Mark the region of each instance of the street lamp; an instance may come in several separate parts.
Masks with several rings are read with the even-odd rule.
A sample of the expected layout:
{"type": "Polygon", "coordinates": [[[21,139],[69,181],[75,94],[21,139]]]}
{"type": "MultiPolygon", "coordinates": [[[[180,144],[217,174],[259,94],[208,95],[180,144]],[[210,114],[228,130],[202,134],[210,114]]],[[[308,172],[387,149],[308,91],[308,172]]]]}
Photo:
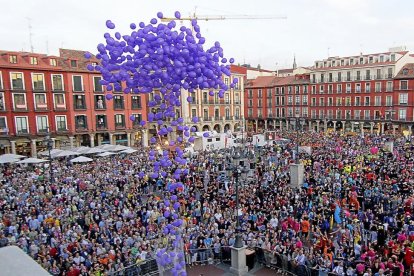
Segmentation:
{"type": "Polygon", "coordinates": [[[51,133],[49,127],[47,127],[47,133],[45,138],[43,142],[44,142],[44,144],[47,148],[48,150],[49,164],[50,182],[50,186],[52,183],[53,176],[52,161],[51,151],[53,148],[53,141],[51,137],[51,133]]]}
{"type": "Polygon", "coordinates": [[[303,131],[303,127],[305,123],[305,119],[300,117],[298,113],[297,114],[296,112],[295,117],[291,118],[291,122],[294,126],[296,130],[296,150],[295,163],[298,164],[299,164],[299,131],[301,127],[301,131],[303,131]]]}

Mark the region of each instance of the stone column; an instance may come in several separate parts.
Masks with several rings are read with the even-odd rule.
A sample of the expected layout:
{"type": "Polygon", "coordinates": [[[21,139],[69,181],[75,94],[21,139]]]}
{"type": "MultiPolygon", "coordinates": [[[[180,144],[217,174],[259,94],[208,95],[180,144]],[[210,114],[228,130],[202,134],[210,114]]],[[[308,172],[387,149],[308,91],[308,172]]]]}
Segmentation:
{"type": "Polygon", "coordinates": [[[345,133],[346,121],[341,121],[342,123],[342,132],[345,133]]]}
{"type": "Polygon", "coordinates": [[[95,138],[94,134],[89,134],[90,138],[90,147],[95,147],[95,138]]]}
{"type": "Polygon", "coordinates": [[[97,143],[99,147],[102,143],[102,139],[101,134],[97,134],[97,143]]]}
{"type": "Polygon", "coordinates": [[[114,143],[113,134],[111,133],[109,133],[109,141],[111,145],[112,145],[116,144],[114,143]]]}
{"type": "Polygon", "coordinates": [[[309,131],[313,131],[312,127],[312,123],[310,120],[308,123],[309,127],[309,131]]]}
{"type": "Polygon", "coordinates": [[[324,132],[327,132],[327,121],[325,118],[324,123],[324,132]]]}
{"type": "Polygon", "coordinates": [[[69,136],[70,144],[70,148],[71,150],[74,146],[74,138],[72,135],[70,138],[69,136]]]}
{"type": "Polygon", "coordinates": [[[12,154],[16,154],[16,141],[10,141],[11,147],[11,152],[12,154]]]}
{"type": "Polygon", "coordinates": [[[380,134],[384,134],[385,130],[385,123],[383,122],[381,122],[381,130],[380,134]]]}
{"type": "Polygon", "coordinates": [[[269,129],[268,128],[267,124],[267,120],[265,118],[265,130],[269,129]]]}
{"type": "Polygon", "coordinates": [[[145,128],[142,133],[142,144],[144,147],[148,147],[148,132],[145,128]]]}
{"type": "Polygon", "coordinates": [[[283,130],[283,121],[281,121],[283,120],[279,121],[280,130],[283,130]]]}
{"type": "Polygon", "coordinates": [[[412,136],[412,125],[408,125],[409,136],[412,136]]]}
{"type": "Polygon", "coordinates": [[[127,133],[127,146],[130,147],[131,145],[131,133],[127,133]]]}
{"type": "Polygon", "coordinates": [[[55,149],[56,147],[56,138],[51,138],[52,142],[52,148],[55,149]]]}
{"type": "Polygon", "coordinates": [[[354,132],[354,122],[351,122],[351,132],[354,132]]]}
{"type": "Polygon", "coordinates": [[[317,121],[316,122],[317,126],[316,124],[317,128],[317,132],[320,132],[320,123],[321,122],[317,121]]]}
{"type": "Polygon", "coordinates": [[[36,139],[32,139],[31,142],[31,149],[32,157],[36,158],[37,156],[37,150],[36,143],[36,139]]]}
{"type": "Polygon", "coordinates": [[[333,121],[333,126],[335,132],[336,130],[336,125],[337,121],[333,121]]]}
{"type": "Polygon", "coordinates": [[[258,120],[255,120],[255,131],[257,134],[258,130],[258,120]]]}
{"type": "Polygon", "coordinates": [[[370,134],[373,134],[374,130],[374,126],[375,124],[376,123],[372,122],[370,124],[370,134]]]}
{"type": "Polygon", "coordinates": [[[275,129],[276,131],[276,120],[273,120],[274,131],[275,129]]]}
{"type": "Polygon", "coordinates": [[[244,275],[248,273],[248,268],[246,265],[246,246],[244,246],[240,248],[231,247],[231,265],[230,270],[233,274],[238,275],[244,275]]]}

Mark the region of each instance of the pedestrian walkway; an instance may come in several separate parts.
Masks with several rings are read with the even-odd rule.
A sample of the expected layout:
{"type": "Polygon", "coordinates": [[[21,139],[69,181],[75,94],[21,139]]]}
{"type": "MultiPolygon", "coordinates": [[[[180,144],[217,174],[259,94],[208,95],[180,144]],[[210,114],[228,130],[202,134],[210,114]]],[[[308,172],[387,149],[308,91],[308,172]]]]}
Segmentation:
{"type": "MultiPolygon", "coordinates": [[[[236,275],[230,272],[230,266],[225,264],[220,264],[216,265],[196,266],[187,268],[187,275],[190,276],[229,276],[236,275]]],[[[256,265],[246,276],[253,276],[283,275],[274,270],[269,269],[260,265],[256,265]]]]}

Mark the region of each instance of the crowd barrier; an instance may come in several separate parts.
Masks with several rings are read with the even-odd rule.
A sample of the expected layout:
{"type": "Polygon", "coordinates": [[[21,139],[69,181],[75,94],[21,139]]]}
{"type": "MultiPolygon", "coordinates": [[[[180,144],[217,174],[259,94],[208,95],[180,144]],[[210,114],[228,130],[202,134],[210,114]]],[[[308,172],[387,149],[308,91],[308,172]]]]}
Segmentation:
{"type": "Polygon", "coordinates": [[[129,266],[117,271],[113,273],[109,273],[110,276],[152,276],[159,275],[159,271],[157,263],[155,259],[152,258],[129,266]]]}

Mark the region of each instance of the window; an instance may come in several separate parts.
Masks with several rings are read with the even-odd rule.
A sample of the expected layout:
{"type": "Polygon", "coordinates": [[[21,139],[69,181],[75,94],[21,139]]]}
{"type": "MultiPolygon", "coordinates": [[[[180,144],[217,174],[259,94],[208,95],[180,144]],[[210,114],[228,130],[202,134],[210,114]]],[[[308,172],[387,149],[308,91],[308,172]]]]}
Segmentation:
{"type": "Polygon", "coordinates": [[[386,106],[392,106],[393,102],[392,100],[392,96],[386,96],[386,106]]]}
{"type": "Polygon", "coordinates": [[[239,90],[240,86],[239,87],[240,79],[236,77],[233,79],[237,79],[237,81],[234,85],[234,89],[237,90],[239,90]]]}
{"type": "Polygon", "coordinates": [[[303,95],[302,98],[303,105],[307,105],[308,103],[308,96],[307,95],[303,95]]]}
{"type": "Polygon", "coordinates": [[[324,98],[319,98],[319,105],[323,107],[324,105],[325,107],[325,103],[324,98]]]}
{"type": "Polygon", "coordinates": [[[351,81],[351,72],[349,71],[347,71],[347,79],[345,80],[350,81],[351,81]]]}
{"type": "Polygon", "coordinates": [[[388,68],[388,76],[386,77],[391,78],[393,77],[393,69],[392,68],[388,68]]]}
{"type": "Polygon", "coordinates": [[[258,97],[261,98],[262,96],[262,89],[258,89],[258,97]]]}
{"type": "Polygon", "coordinates": [[[82,76],[73,76],[73,91],[76,92],[82,92],[83,90],[83,83],[82,76]]]}
{"type": "Polygon", "coordinates": [[[287,100],[289,106],[290,105],[293,103],[293,100],[292,96],[289,95],[288,98],[288,102],[287,100]]]}
{"type": "Polygon", "coordinates": [[[1,89],[5,88],[3,87],[3,83],[1,71],[0,72],[0,89],[1,89]]]}
{"type": "Polygon", "coordinates": [[[98,130],[107,129],[107,116],[105,115],[96,115],[96,129],[98,130]]]}
{"type": "Polygon", "coordinates": [[[381,82],[376,82],[375,85],[375,92],[381,92],[381,82]]]}
{"type": "Polygon", "coordinates": [[[54,94],[54,108],[57,109],[66,109],[65,101],[65,97],[64,94],[54,94]]]}
{"type": "Polygon", "coordinates": [[[371,79],[370,70],[366,70],[366,78],[364,79],[369,80],[371,79]]]}
{"type": "Polygon", "coordinates": [[[298,94],[299,94],[300,89],[298,85],[296,85],[295,88],[295,93],[298,94]]]}
{"type": "Polygon", "coordinates": [[[324,93],[324,85],[320,85],[319,88],[319,93],[322,94],[324,93]]]}
{"type": "Polygon", "coordinates": [[[117,95],[113,97],[114,105],[114,109],[124,109],[124,103],[123,96],[117,95]]]}
{"type": "Polygon", "coordinates": [[[12,72],[11,74],[10,72],[12,87],[13,90],[24,90],[23,74],[21,73],[16,73],[12,72]]]}
{"type": "Polygon", "coordinates": [[[322,75],[319,77],[321,77],[320,82],[323,83],[324,81],[324,74],[320,74],[322,75]]]}
{"type": "Polygon", "coordinates": [[[48,117],[46,116],[36,116],[37,132],[40,133],[47,133],[48,129],[48,117]]]}
{"type": "Polygon", "coordinates": [[[72,60],[71,59],[70,64],[72,68],[76,68],[77,66],[77,60],[72,60]]]}
{"type": "Polygon", "coordinates": [[[312,100],[311,105],[312,106],[316,106],[317,105],[316,102],[316,98],[312,97],[314,98],[311,98],[311,102],[312,100]]]}
{"type": "Polygon", "coordinates": [[[49,62],[50,66],[57,66],[57,62],[55,58],[50,58],[49,62]]]}
{"type": "Polygon", "coordinates": [[[342,93],[342,84],[338,84],[337,87],[337,92],[338,94],[342,93]]]}
{"type": "Polygon", "coordinates": [[[333,92],[333,85],[329,84],[331,85],[328,85],[328,94],[332,94],[333,92]]]}
{"type": "Polygon", "coordinates": [[[0,117],[0,132],[8,134],[7,119],[6,117],[0,117]]]}
{"type": "Polygon", "coordinates": [[[9,62],[12,64],[17,64],[17,56],[15,55],[10,55],[9,58],[9,62]]]}
{"type": "Polygon", "coordinates": [[[351,106],[351,97],[346,97],[346,103],[345,101],[346,106],[351,106]]]}
{"type": "Polygon", "coordinates": [[[26,110],[27,108],[26,99],[26,95],[24,94],[13,94],[13,98],[14,110],[26,110]]]}
{"type": "Polygon", "coordinates": [[[406,109],[399,109],[399,120],[406,120],[406,109]]]}
{"type": "Polygon", "coordinates": [[[95,106],[95,109],[100,110],[106,109],[106,102],[103,95],[95,95],[94,98],[95,104],[94,102],[95,106]]]}
{"type": "Polygon", "coordinates": [[[409,70],[406,68],[405,67],[402,71],[403,76],[404,75],[408,75],[409,70]]]}
{"type": "Polygon", "coordinates": [[[74,95],[74,109],[77,110],[85,110],[86,108],[86,103],[85,96],[83,95],[74,95]]]}
{"type": "Polygon", "coordinates": [[[103,91],[102,84],[101,86],[100,82],[102,78],[99,76],[95,76],[93,77],[94,87],[94,92],[101,92],[103,91]]]}
{"type": "Polygon", "coordinates": [[[52,73],[52,90],[55,91],[62,91],[64,90],[63,81],[63,76],[61,75],[53,75],[52,73]]]}
{"type": "Polygon", "coordinates": [[[341,106],[342,104],[342,98],[338,97],[340,98],[336,98],[336,106],[341,106]]]}
{"type": "Polygon", "coordinates": [[[38,93],[34,95],[35,101],[35,110],[43,110],[47,109],[47,105],[46,94],[38,94],[38,93]]]}
{"type": "Polygon", "coordinates": [[[288,86],[288,94],[291,94],[292,92],[292,86],[288,86]]]}
{"type": "Polygon", "coordinates": [[[303,107],[302,110],[302,116],[304,117],[308,117],[308,108],[307,107],[303,107]]]}
{"type": "Polygon", "coordinates": [[[381,69],[377,69],[376,73],[377,75],[376,74],[376,79],[381,79],[382,78],[381,69]]]}
{"type": "Polygon", "coordinates": [[[393,83],[394,82],[390,81],[388,82],[387,83],[386,92],[392,92],[393,90],[393,83]]]}
{"type": "Polygon", "coordinates": [[[399,96],[399,104],[403,105],[408,104],[408,93],[400,93],[399,96]]]}
{"type": "Polygon", "coordinates": [[[0,111],[4,111],[6,110],[5,107],[5,103],[4,94],[2,91],[0,94],[0,111]]]}
{"type": "Polygon", "coordinates": [[[394,62],[395,60],[395,54],[391,54],[391,61],[394,62]]]}
{"type": "Polygon", "coordinates": [[[84,115],[79,115],[75,116],[75,128],[78,130],[86,130],[87,128],[87,117],[84,115]]]}
{"type": "Polygon", "coordinates": [[[375,96],[375,106],[381,106],[381,96],[375,96]]]}
{"type": "Polygon", "coordinates": [[[356,79],[357,80],[361,80],[361,72],[360,71],[356,71],[357,74],[356,79]]]}
{"type": "Polygon", "coordinates": [[[357,93],[361,92],[361,84],[357,83],[355,86],[355,92],[357,93]]]}
{"type": "Polygon", "coordinates": [[[229,93],[225,93],[225,104],[229,104],[230,102],[229,97],[229,93]]]}
{"type": "Polygon", "coordinates": [[[239,119],[240,117],[240,112],[239,108],[236,108],[235,111],[235,116],[236,118],[234,119],[239,119]]]}
{"type": "Polygon", "coordinates": [[[253,117],[253,109],[248,109],[248,117],[253,117]]]}
{"type": "Polygon", "coordinates": [[[240,104],[240,94],[239,93],[235,93],[235,104],[240,104]]]}
{"type": "Polygon", "coordinates": [[[225,118],[226,120],[230,120],[230,111],[227,107],[225,110],[225,118]]]}
{"type": "Polygon", "coordinates": [[[30,64],[33,65],[37,65],[38,64],[38,60],[37,57],[30,57],[30,64]]]}
{"type": "Polygon", "coordinates": [[[364,105],[366,106],[370,106],[370,97],[368,96],[365,97],[364,105]]]}
{"type": "Polygon", "coordinates": [[[133,125],[137,126],[138,124],[139,126],[142,120],[142,115],[140,114],[132,114],[135,118],[134,122],[133,120],[133,125]]]}
{"type": "Polygon", "coordinates": [[[346,86],[346,93],[351,93],[351,83],[347,83],[346,86]]]}
{"type": "Polygon", "coordinates": [[[132,96],[131,99],[131,104],[132,104],[131,108],[134,109],[140,109],[142,107],[141,104],[141,96],[132,96]]]}
{"type": "Polygon", "coordinates": [[[224,79],[224,83],[227,85],[229,85],[229,78],[225,77],[224,79]]]}
{"type": "Polygon", "coordinates": [[[66,131],[67,129],[67,123],[66,116],[64,115],[59,115],[55,117],[55,119],[57,131],[66,131]]]}
{"type": "Polygon", "coordinates": [[[300,95],[296,95],[295,98],[295,104],[298,105],[300,104],[300,95]]]}
{"type": "Polygon", "coordinates": [[[370,110],[364,110],[364,119],[370,119],[370,110]]]}
{"type": "Polygon", "coordinates": [[[192,118],[197,117],[197,113],[196,109],[192,109],[191,112],[191,114],[192,118]]]}
{"type": "Polygon", "coordinates": [[[333,81],[333,77],[332,73],[329,73],[328,77],[328,81],[331,82],[333,81]]]}
{"type": "Polygon", "coordinates": [[[365,86],[365,92],[368,93],[370,92],[370,83],[366,83],[365,86]]]}
{"type": "Polygon", "coordinates": [[[29,133],[28,124],[28,118],[25,116],[17,117],[15,117],[16,134],[27,134],[29,133]]]}
{"type": "Polygon", "coordinates": [[[354,110],[354,118],[356,119],[360,119],[361,115],[361,110],[354,110]]]}
{"type": "Polygon", "coordinates": [[[401,80],[400,83],[400,90],[408,90],[408,81],[406,80],[401,80]]]}
{"type": "MultiPolygon", "coordinates": [[[[248,91],[248,97],[251,98],[253,97],[253,91],[254,90],[250,89],[248,91]]],[[[207,94],[208,93],[204,92],[205,96],[207,96],[207,94]]],[[[207,97],[205,97],[205,100],[207,100],[207,97]]]]}
{"type": "Polygon", "coordinates": [[[308,92],[308,87],[309,86],[305,85],[303,87],[303,94],[307,94],[308,92]]]}
{"type": "Polygon", "coordinates": [[[39,73],[34,73],[32,74],[32,78],[33,90],[36,91],[44,91],[44,75],[39,73]]]}
{"type": "Polygon", "coordinates": [[[360,106],[361,104],[360,97],[358,96],[359,97],[355,97],[355,100],[354,105],[356,106],[360,106]]]}
{"type": "Polygon", "coordinates": [[[384,62],[384,56],[380,56],[380,62],[384,62]]]}
{"type": "Polygon", "coordinates": [[[115,117],[115,127],[117,128],[121,128],[125,127],[125,115],[121,114],[116,114],[115,117]]]}
{"type": "Polygon", "coordinates": [[[316,94],[316,87],[314,84],[311,89],[311,93],[314,94],[316,94]]]}

